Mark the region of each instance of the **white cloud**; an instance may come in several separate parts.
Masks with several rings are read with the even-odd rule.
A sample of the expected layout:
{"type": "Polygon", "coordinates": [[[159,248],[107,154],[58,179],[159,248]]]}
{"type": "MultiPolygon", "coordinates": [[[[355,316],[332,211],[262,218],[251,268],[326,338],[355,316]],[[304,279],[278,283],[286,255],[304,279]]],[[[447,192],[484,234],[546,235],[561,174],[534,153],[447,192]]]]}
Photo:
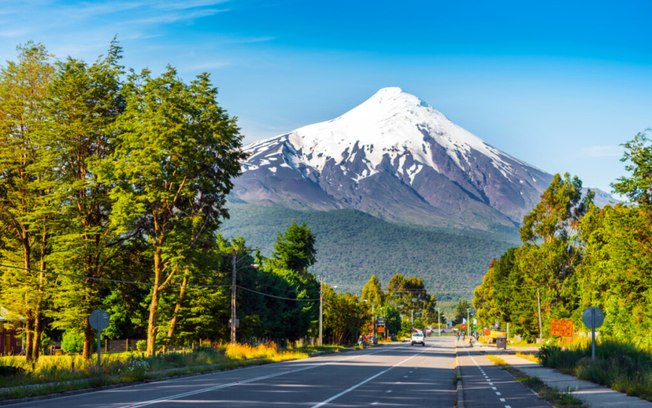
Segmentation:
{"type": "Polygon", "coordinates": [[[601,158],[604,157],[621,157],[623,153],[623,146],[596,145],[583,148],[580,151],[581,155],[589,157],[601,158]]]}
{"type": "Polygon", "coordinates": [[[189,10],[185,9],[178,12],[169,13],[165,13],[158,15],[133,20],[127,23],[139,25],[140,24],[165,24],[174,23],[179,21],[190,20],[211,16],[220,13],[229,11],[225,9],[211,9],[189,10]]]}
{"type": "Polygon", "coordinates": [[[227,2],[227,0],[188,0],[182,1],[175,0],[171,1],[164,1],[157,3],[157,7],[164,9],[181,10],[200,7],[215,6],[213,5],[221,4],[227,2]]]}

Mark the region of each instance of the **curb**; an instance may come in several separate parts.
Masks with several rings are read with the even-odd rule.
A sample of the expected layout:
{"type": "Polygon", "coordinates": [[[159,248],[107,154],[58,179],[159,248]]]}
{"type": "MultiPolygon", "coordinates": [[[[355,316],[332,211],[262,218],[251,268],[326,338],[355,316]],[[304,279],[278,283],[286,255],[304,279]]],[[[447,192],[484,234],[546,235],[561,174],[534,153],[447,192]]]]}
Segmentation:
{"type": "Polygon", "coordinates": [[[463,395],[463,381],[460,370],[458,360],[458,353],[457,342],[455,348],[455,356],[453,366],[454,371],[457,379],[456,396],[456,402],[455,406],[458,408],[465,408],[464,400],[463,395]]]}

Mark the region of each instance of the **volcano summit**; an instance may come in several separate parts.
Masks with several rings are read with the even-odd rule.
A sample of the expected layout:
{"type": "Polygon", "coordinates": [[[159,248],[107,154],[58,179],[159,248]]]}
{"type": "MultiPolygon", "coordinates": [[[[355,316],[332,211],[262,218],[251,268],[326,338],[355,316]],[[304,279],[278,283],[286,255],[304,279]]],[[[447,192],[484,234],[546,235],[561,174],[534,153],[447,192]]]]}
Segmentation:
{"type": "Polygon", "coordinates": [[[251,157],[243,164],[243,174],[235,180],[234,198],[253,204],[274,204],[289,208],[322,210],[353,209],[393,222],[422,225],[471,227],[476,229],[513,228],[538,201],[540,195],[548,185],[552,176],[504,153],[447,119],[444,115],[417,97],[394,87],[381,89],[366,101],[335,119],[306,126],[285,134],[254,143],[246,147],[251,157]]]}

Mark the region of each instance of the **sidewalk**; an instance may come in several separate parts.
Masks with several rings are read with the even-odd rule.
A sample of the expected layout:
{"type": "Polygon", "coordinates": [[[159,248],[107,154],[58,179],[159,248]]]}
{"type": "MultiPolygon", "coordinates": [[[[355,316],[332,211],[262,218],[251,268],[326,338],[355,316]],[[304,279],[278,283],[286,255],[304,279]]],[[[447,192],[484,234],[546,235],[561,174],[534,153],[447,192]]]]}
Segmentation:
{"type": "Polygon", "coordinates": [[[573,376],[563,374],[553,369],[544,367],[539,364],[523,358],[516,356],[515,353],[521,351],[517,348],[513,349],[501,350],[495,348],[487,345],[479,344],[473,348],[482,350],[489,354],[496,355],[503,359],[506,363],[522,372],[526,375],[532,377],[537,377],[547,385],[561,392],[568,392],[574,397],[582,401],[588,406],[592,408],[607,408],[616,407],[639,408],[652,408],[652,402],[618,392],[606,387],[595,384],[584,380],[580,380],[573,376]]]}

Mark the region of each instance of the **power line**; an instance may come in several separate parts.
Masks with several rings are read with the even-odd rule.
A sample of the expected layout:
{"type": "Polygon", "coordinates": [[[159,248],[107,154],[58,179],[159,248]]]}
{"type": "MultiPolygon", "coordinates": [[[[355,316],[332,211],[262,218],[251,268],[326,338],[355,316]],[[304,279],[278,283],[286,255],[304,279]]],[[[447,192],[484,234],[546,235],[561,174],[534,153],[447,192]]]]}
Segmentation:
{"type": "Polygon", "coordinates": [[[283,300],[296,301],[308,302],[309,301],[314,302],[319,301],[319,298],[311,299],[312,298],[305,299],[295,298],[291,298],[273,295],[258,291],[237,285],[237,287],[246,291],[259,294],[268,297],[270,297],[283,300]]]}
{"type": "MultiPolygon", "coordinates": [[[[41,271],[27,268],[4,264],[0,264],[0,267],[3,267],[22,270],[29,272],[41,272],[61,276],[79,279],[90,280],[114,283],[128,284],[153,287],[156,286],[152,283],[108,278],[104,277],[97,277],[49,271],[41,271]]],[[[237,288],[247,291],[265,296],[283,300],[309,302],[310,301],[315,302],[320,300],[318,299],[304,299],[292,298],[274,295],[247,288],[243,286],[237,285],[237,288]]],[[[199,288],[203,289],[210,288],[218,288],[228,287],[232,286],[228,284],[222,285],[193,285],[187,284],[186,288],[199,288]]],[[[182,284],[171,284],[168,286],[180,287],[182,284]]]]}

